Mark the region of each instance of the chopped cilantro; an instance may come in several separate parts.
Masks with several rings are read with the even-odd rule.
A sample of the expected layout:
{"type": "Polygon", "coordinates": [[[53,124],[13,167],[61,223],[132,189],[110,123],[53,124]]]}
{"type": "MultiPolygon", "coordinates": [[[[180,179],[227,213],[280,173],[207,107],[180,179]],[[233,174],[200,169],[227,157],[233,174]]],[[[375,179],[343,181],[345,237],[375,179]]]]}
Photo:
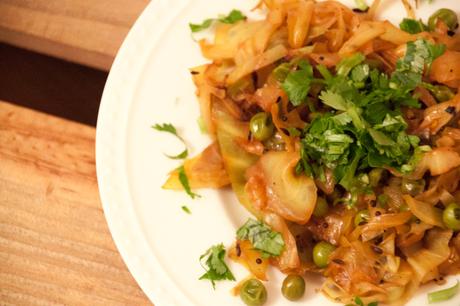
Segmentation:
{"type": "Polygon", "coordinates": [[[163,132],[167,132],[172,134],[176,136],[178,136],[177,130],[176,129],[173,125],[168,123],[163,123],[165,124],[156,124],[153,126],[151,127],[159,131],[163,132]]]}
{"type": "Polygon", "coordinates": [[[311,83],[313,80],[313,69],[311,65],[305,60],[301,60],[298,64],[298,69],[294,71],[289,72],[286,77],[283,83],[282,82],[282,87],[287,94],[291,102],[294,106],[298,106],[306,101],[306,98],[309,92],[311,83]]]}
{"type": "Polygon", "coordinates": [[[249,219],[237,232],[237,238],[240,240],[249,240],[254,248],[262,252],[262,255],[267,258],[270,257],[275,257],[280,255],[284,249],[285,245],[284,241],[280,233],[272,231],[268,226],[261,222],[251,219],[249,219]]]}
{"type": "Polygon", "coordinates": [[[433,61],[444,52],[445,46],[435,45],[423,39],[408,43],[406,55],[398,61],[396,70],[390,77],[365,63],[365,56],[359,53],[343,60],[338,64],[335,76],[325,67],[320,65],[316,67],[324,79],[324,86],[319,98],[322,103],[333,110],[326,113],[317,113],[315,117],[302,133],[301,144],[301,159],[296,168],[297,173],[304,173],[317,179],[324,177],[325,167],[332,170],[336,181],[357,198],[358,192],[367,192],[369,186],[361,178],[369,172],[371,168],[392,168],[404,174],[412,172],[421,155],[430,148],[419,147],[420,139],[416,136],[407,134],[408,125],[402,116],[401,106],[417,108],[421,106],[413,93],[414,89],[422,83],[423,73],[429,69],[433,61]]]}
{"type": "Polygon", "coordinates": [[[210,280],[214,289],[215,289],[215,281],[226,280],[236,281],[234,276],[228,267],[225,262],[225,257],[226,251],[223,244],[218,244],[208,249],[205,253],[200,256],[200,262],[206,271],[207,272],[198,279],[203,280],[210,280]],[[204,264],[202,263],[205,259],[204,264]]]}
{"type": "Polygon", "coordinates": [[[189,26],[193,34],[194,33],[199,32],[209,28],[212,24],[214,21],[214,19],[205,19],[201,24],[197,24],[189,23],[189,26]]]}
{"type": "MultiPolygon", "coordinates": [[[[152,128],[158,131],[163,132],[169,133],[177,137],[184,145],[185,147],[185,142],[182,137],[178,134],[176,129],[173,125],[168,123],[163,123],[165,124],[155,124],[152,128]]],[[[173,159],[184,159],[188,157],[188,150],[186,146],[185,149],[180,153],[176,155],[166,155],[168,158],[173,159]]]]}
{"type": "MultiPolygon", "coordinates": [[[[354,299],[354,303],[350,304],[345,305],[347,306],[365,306],[365,305],[361,298],[357,297],[354,299]]],[[[378,306],[379,303],[377,302],[372,302],[367,305],[368,306],[378,306]]]]}
{"type": "Polygon", "coordinates": [[[179,179],[181,184],[186,192],[192,199],[198,198],[201,196],[193,192],[192,191],[190,187],[189,183],[185,170],[184,166],[182,166],[178,168],[179,174],[179,179]]]}
{"type": "Polygon", "coordinates": [[[246,18],[246,17],[241,11],[233,9],[227,16],[224,16],[218,19],[220,22],[228,24],[233,24],[239,21],[247,19],[246,18]]]}
{"type": "Polygon", "coordinates": [[[369,65],[365,64],[361,64],[353,68],[351,72],[351,78],[355,83],[355,87],[357,84],[358,83],[363,82],[369,77],[370,73],[370,69],[369,65]]]}
{"type": "Polygon", "coordinates": [[[336,110],[345,111],[346,111],[348,107],[346,102],[344,98],[340,95],[336,93],[329,91],[323,91],[320,97],[324,104],[336,110]]]}
{"type": "Polygon", "coordinates": [[[412,90],[422,83],[422,78],[424,71],[428,74],[435,59],[442,55],[446,49],[446,45],[433,44],[423,39],[419,39],[414,42],[408,42],[405,56],[397,62],[396,70],[393,74],[390,86],[412,90]]]}
{"type": "Polygon", "coordinates": [[[402,30],[411,34],[415,34],[426,31],[427,27],[421,20],[417,20],[408,18],[404,18],[400,25],[401,30],[402,30]]]}
{"type": "Polygon", "coordinates": [[[361,53],[357,53],[341,61],[336,67],[337,74],[343,76],[348,76],[348,75],[354,67],[360,64],[365,60],[365,56],[361,53]]]}
{"type": "Polygon", "coordinates": [[[246,18],[246,17],[241,11],[237,10],[232,10],[227,16],[223,16],[217,19],[211,18],[205,19],[202,23],[198,24],[189,23],[189,26],[193,34],[194,33],[199,32],[209,28],[216,21],[228,24],[233,24],[239,21],[247,19],[246,18]]]}
{"type": "Polygon", "coordinates": [[[185,213],[190,214],[191,214],[191,210],[186,206],[182,206],[181,208],[185,213]]]}
{"type": "Polygon", "coordinates": [[[355,304],[359,306],[364,306],[364,304],[360,297],[356,297],[355,300],[355,304]]]}

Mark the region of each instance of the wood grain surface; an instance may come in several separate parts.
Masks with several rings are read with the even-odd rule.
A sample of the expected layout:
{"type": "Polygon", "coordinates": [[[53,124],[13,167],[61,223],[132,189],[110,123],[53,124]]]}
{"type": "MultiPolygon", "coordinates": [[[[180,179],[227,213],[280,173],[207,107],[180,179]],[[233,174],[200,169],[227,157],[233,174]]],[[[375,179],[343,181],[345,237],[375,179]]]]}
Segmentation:
{"type": "Polygon", "coordinates": [[[135,20],[150,1],[146,0],[0,0],[0,41],[35,51],[104,70],[109,70],[116,54],[121,44],[135,20]]]}
{"type": "Polygon", "coordinates": [[[133,279],[123,262],[111,238],[99,199],[95,168],[95,132],[93,128],[8,104],[0,101],[0,305],[151,305],[133,279]]]}

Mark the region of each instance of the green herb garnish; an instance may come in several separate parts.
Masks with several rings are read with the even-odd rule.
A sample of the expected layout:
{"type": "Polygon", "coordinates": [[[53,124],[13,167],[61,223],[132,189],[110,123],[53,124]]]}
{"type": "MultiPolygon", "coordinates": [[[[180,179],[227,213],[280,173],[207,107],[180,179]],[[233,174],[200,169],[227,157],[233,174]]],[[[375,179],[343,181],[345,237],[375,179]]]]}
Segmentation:
{"type": "Polygon", "coordinates": [[[216,18],[211,18],[205,19],[202,23],[198,24],[189,23],[189,26],[193,34],[194,33],[199,32],[209,28],[216,21],[228,24],[233,24],[239,21],[247,19],[246,18],[246,17],[241,11],[237,10],[232,10],[227,16],[223,16],[219,18],[215,19],[216,18]]]}
{"type": "Polygon", "coordinates": [[[211,247],[205,253],[200,256],[200,262],[203,267],[207,272],[198,279],[203,280],[210,280],[214,289],[215,289],[215,281],[227,280],[236,281],[234,276],[228,267],[225,262],[225,257],[226,251],[222,243],[211,247]]]}
{"type": "Polygon", "coordinates": [[[221,17],[217,20],[223,23],[229,24],[233,24],[239,21],[247,19],[246,18],[246,17],[241,11],[233,9],[227,16],[225,16],[221,17]]]}
{"type": "Polygon", "coordinates": [[[336,69],[337,75],[346,76],[350,73],[353,68],[360,64],[365,60],[365,56],[361,53],[357,53],[341,61],[336,67],[336,69]]]}
{"type": "Polygon", "coordinates": [[[404,88],[412,90],[422,83],[422,78],[424,71],[428,74],[435,59],[436,59],[444,53],[446,49],[445,45],[432,44],[426,40],[422,39],[419,39],[414,42],[408,42],[405,56],[397,62],[396,70],[392,77],[393,86],[400,88],[404,88]]]}
{"type": "Polygon", "coordinates": [[[171,124],[167,123],[162,123],[164,124],[155,124],[152,128],[158,131],[163,132],[169,133],[175,136],[184,144],[185,148],[182,152],[176,155],[166,155],[168,158],[173,159],[184,159],[188,157],[188,150],[185,143],[184,139],[179,135],[175,127],[171,124]]]}
{"type": "Polygon", "coordinates": [[[298,64],[298,68],[294,71],[290,71],[285,78],[284,82],[282,84],[282,88],[287,94],[291,102],[295,107],[305,102],[310,89],[311,82],[313,81],[313,69],[311,65],[305,60],[301,60],[298,64]]]}
{"type": "Polygon", "coordinates": [[[214,19],[205,19],[202,23],[198,24],[189,23],[189,26],[193,34],[194,33],[199,32],[209,28],[213,23],[216,20],[214,19]]]}
{"type": "Polygon", "coordinates": [[[182,206],[181,208],[185,213],[190,214],[191,214],[191,210],[186,206],[182,206]]]}
{"type": "Polygon", "coordinates": [[[428,296],[428,300],[429,304],[434,303],[446,301],[452,298],[456,295],[458,294],[460,287],[460,283],[458,280],[456,284],[456,285],[450,288],[429,293],[428,296]]]}
{"type": "Polygon", "coordinates": [[[259,221],[249,219],[237,232],[237,238],[240,240],[249,240],[254,248],[262,252],[262,255],[267,258],[270,257],[276,257],[280,255],[284,249],[285,245],[284,241],[280,233],[271,230],[271,228],[259,221]]]}
{"type": "Polygon", "coordinates": [[[400,24],[400,29],[411,34],[415,34],[426,31],[427,27],[421,20],[417,20],[408,18],[404,18],[402,22],[400,24]]]}
{"type": "Polygon", "coordinates": [[[201,197],[201,196],[193,192],[192,191],[190,187],[189,183],[185,170],[184,166],[180,166],[178,169],[179,180],[185,191],[189,196],[193,199],[201,197]]]}
{"type": "MultiPolygon", "coordinates": [[[[356,198],[358,194],[370,192],[368,184],[357,179],[374,168],[391,168],[404,174],[412,172],[421,155],[430,148],[419,147],[420,139],[416,136],[407,134],[408,125],[402,117],[401,106],[417,108],[421,106],[413,94],[414,89],[421,84],[424,72],[428,71],[433,61],[445,52],[445,46],[432,44],[422,39],[408,43],[406,55],[398,61],[396,71],[389,77],[376,69],[371,69],[365,61],[364,55],[358,53],[342,61],[336,68],[337,73],[333,75],[326,67],[319,65],[317,69],[324,79],[324,86],[319,98],[324,105],[330,108],[329,112],[316,114],[315,119],[303,130],[301,159],[296,168],[297,173],[303,172],[320,180],[324,175],[326,167],[333,171],[335,180],[356,198]]],[[[297,83],[304,84],[311,82],[312,76],[304,76],[304,83],[300,77],[297,83]]],[[[302,95],[302,100],[308,99],[302,95]]]]}
{"type": "MultiPolygon", "coordinates": [[[[354,304],[348,304],[345,306],[365,306],[365,305],[361,298],[357,297],[354,300],[354,304]]],[[[378,306],[379,303],[377,302],[372,302],[367,305],[368,306],[378,306]]]]}

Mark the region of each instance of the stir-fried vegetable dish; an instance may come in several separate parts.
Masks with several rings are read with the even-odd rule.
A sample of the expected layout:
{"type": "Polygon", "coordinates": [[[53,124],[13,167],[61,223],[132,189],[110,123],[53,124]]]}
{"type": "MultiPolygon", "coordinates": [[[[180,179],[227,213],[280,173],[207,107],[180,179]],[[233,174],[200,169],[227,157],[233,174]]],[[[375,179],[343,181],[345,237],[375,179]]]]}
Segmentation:
{"type": "MultiPolygon", "coordinates": [[[[353,305],[403,305],[413,296],[419,287],[430,282],[443,283],[445,276],[460,273],[460,91],[460,35],[455,33],[458,26],[457,13],[449,9],[438,10],[427,20],[417,19],[415,2],[402,1],[408,16],[398,25],[375,18],[384,1],[376,0],[369,6],[358,0],[358,9],[351,9],[336,1],[290,0],[264,0],[255,8],[264,14],[264,19],[250,19],[236,9],[226,16],[189,25],[194,33],[210,28],[215,34],[213,40],[198,40],[202,53],[210,63],[190,69],[196,85],[202,124],[214,142],[202,152],[172,172],[163,188],[177,190],[184,189],[194,198],[196,188],[232,188],[241,203],[253,215],[235,234],[235,241],[225,249],[223,245],[212,246],[201,258],[206,271],[202,278],[213,281],[235,279],[225,262],[226,257],[245,266],[251,276],[234,289],[247,305],[262,305],[269,294],[262,283],[268,280],[267,269],[274,267],[287,275],[280,291],[289,300],[300,300],[307,285],[302,277],[306,273],[317,273],[325,277],[321,292],[333,301],[353,305]]],[[[457,287],[429,295],[431,302],[451,298],[457,287]]],[[[173,158],[187,157],[186,151],[173,158]]]]}

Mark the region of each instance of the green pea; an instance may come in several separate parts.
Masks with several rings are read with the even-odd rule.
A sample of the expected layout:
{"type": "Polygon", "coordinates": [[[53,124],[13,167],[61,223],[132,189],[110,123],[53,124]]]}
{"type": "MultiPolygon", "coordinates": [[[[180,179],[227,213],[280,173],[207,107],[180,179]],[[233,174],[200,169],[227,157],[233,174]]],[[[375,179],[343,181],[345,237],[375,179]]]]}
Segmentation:
{"type": "Polygon", "coordinates": [[[276,80],[280,82],[284,82],[288,75],[291,69],[291,64],[289,63],[283,63],[273,70],[273,74],[276,80]]]}
{"type": "Polygon", "coordinates": [[[421,179],[422,180],[411,180],[404,178],[403,178],[401,186],[401,189],[403,193],[408,194],[415,196],[424,191],[425,187],[425,180],[421,179]]]}
{"type": "Polygon", "coordinates": [[[451,31],[455,30],[458,26],[458,19],[457,14],[453,11],[449,9],[445,8],[442,8],[437,11],[432,15],[431,16],[428,21],[428,26],[431,31],[434,31],[436,27],[437,23],[439,19],[442,20],[451,31]]]}
{"type": "Polygon", "coordinates": [[[437,86],[434,86],[431,91],[435,97],[438,102],[445,102],[450,100],[455,96],[451,89],[449,87],[441,85],[437,86]]]}
{"type": "Polygon", "coordinates": [[[240,298],[246,305],[251,306],[259,306],[264,305],[267,299],[267,292],[265,287],[262,282],[256,279],[250,279],[244,283],[240,291],[240,298]]]}
{"type": "Polygon", "coordinates": [[[455,231],[460,231],[460,205],[459,205],[455,203],[451,203],[444,209],[443,216],[443,220],[445,225],[449,228],[455,231]]]}
{"type": "Polygon", "coordinates": [[[305,292],[305,283],[304,278],[298,275],[289,275],[284,279],[281,290],[284,297],[289,300],[292,301],[296,301],[302,298],[305,292]]]}
{"type": "Polygon", "coordinates": [[[329,257],[331,253],[337,248],[331,244],[324,241],[323,241],[316,244],[313,249],[313,260],[316,266],[320,267],[318,268],[323,268],[327,267],[329,261],[329,257]]]}
{"type": "Polygon", "coordinates": [[[250,122],[250,129],[252,134],[254,138],[260,141],[264,141],[268,139],[273,135],[274,131],[274,127],[270,117],[267,113],[263,112],[261,112],[253,116],[250,122]]]}
{"type": "Polygon", "coordinates": [[[316,217],[323,217],[328,214],[329,208],[327,201],[322,197],[318,197],[317,200],[315,208],[313,212],[313,215],[316,217]]]}
{"type": "Polygon", "coordinates": [[[359,226],[364,224],[367,223],[370,218],[370,214],[368,210],[360,210],[356,215],[354,221],[355,226],[359,226]]]}

